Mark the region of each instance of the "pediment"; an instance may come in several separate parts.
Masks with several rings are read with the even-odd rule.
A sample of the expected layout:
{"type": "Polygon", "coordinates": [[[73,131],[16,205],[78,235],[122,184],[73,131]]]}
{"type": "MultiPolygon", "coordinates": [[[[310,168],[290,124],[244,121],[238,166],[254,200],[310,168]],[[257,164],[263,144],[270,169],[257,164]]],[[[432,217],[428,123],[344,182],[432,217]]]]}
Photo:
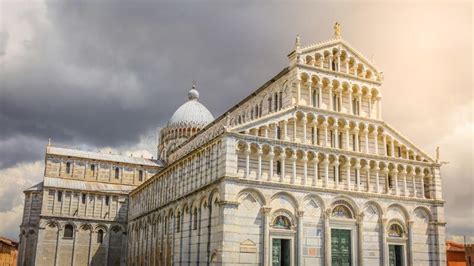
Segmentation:
{"type": "Polygon", "coordinates": [[[342,39],[334,39],[327,42],[310,45],[299,49],[300,55],[299,63],[322,68],[327,68],[331,69],[329,62],[330,59],[334,59],[334,62],[341,62],[339,69],[345,71],[347,65],[347,72],[359,76],[381,82],[382,80],[381,73],[372,60],[367,59],[363,54],[358,51],[342,39]]]}

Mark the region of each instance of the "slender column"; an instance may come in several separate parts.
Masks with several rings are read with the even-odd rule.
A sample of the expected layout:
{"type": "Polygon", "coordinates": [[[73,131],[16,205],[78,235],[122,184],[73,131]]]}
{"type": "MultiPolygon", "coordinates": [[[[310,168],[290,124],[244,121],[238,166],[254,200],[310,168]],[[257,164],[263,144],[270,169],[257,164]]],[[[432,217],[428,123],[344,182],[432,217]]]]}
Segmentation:
{"type": "Polygon", "coordinates": [[[347,125],[345,125],[344,128],[344,132],[346,140],[345,143],[345,148],[346,150],[350,150],[350,144],[349,146],[350,141],[349,134],[350,136],[349,132],[350,127],[347,125]]]}
{"type": "Polygon", "coordinates": [[[275,123],[274,126],[274,139],[278,139],[278,133],[279,123],[275,123]]]}
{"type": "Polygon", "coordinates": [[[263,256],[264,264],[265,266],[270,265],[270,236],[269,229],[270,219],[271,207],[265,206],[261,208],[262,210],[264,221],[263,220],[264,240],[264,247],[263,256]]]}
{"type": "Polygon", "coordinates": [[[398,195],[399,195],[398,177],[398,170],[394,169],[392,172],[393,174],[395,185],[395,194],[398,195]]]}
{"type": "Polygon", "coordinates": [[[408,196],[407,183],[407,173],[405,169],[404,168],[401,172],[401,176],[403,177],[404,193],[403,194],[404,196],[408,196]]]}
{"type": "Polygon", "coordinates": [[[371,188],[370,171],[371,170],[369,166],[370,165],[366,165],[365,164],[364,169],[366,173],[366,180],[367,184],[366,189],[367,192],[371,192],[371,188]]]}
{"type": "Polygon", "coordinates": [[[387,136],[384,132],[382,136],[383,140],[383,148],[384,152],[383,156],[388,156],[387,151],[387,136]]]}
{"type": "Polygon", "coordinates": [[[317,86],[318,90],[318,108],[322,108],[322,86],[319,82],[317,86]]]}
{"type": "Polygon", "coordinates": [[[318,175],[318,171],[319,171],[318,167],[319,161],[318,154],[316,154],[313,160],[314,164],[314,173],[312,182],[312,186],[316,186],[318,175]]]}
{"type": "Polygon", "coordinates": [[[375,150],[374,154],[378,155],[379,154],[378,145],[378,134],[377,129],[374,129],[373,133],[374,137],[375,146],[375,150]]]}
{"type": "Polygon", "coordinates": [[[247,177],[248,178],[250,174],[250,154],[251,152],[250,147],[249,145],[246,151],[245,150],[246,162],[246,166],[245,177],[247,177]]]}
{"type": "Polygon", "coordinates": [[[264,129],[264,137],[267,138],[268,138],[268,126],[265,126],[264,129]]]}
{"type": "Polygon", "coordinates": [[[333,111],[333,97],[332,86],[330,85],[328,85],[327,88],[329,92],[329,110],[332,111],[333,111]]]}
{"type": "Polygon", "coordinates": [[[359,162],[360,161],[357,161],[355,166],[356,172],[356,177],[357,187],[357,191],[360,191],[361,182],[360,177],[360,172],[361,166],[359,162]]]}
{"type": "Polygon", "coordinates": [[[329,177],[329,161],[327,157],[323,160],[323,164],[325,168],[325,182],[324,187],[328,187],[329,177]]]}
{"type": "Polygon", "coordinates": [[[296,104],[298,105],[300,104],[301,96],[301,80],[299,76],[298,79],[296,81],[297,91],[296,104]]]}
{"type": "Polygon", "coordinates": [[[391,157],[395,157],[395,152],[394,139],[395,138],[391,137],[391,150],[390,155],[391,157]]]}
{"type": "Polygon", "coordinates": [[[323,212],[324,226],[324,265],[329,266],[331,266],[331,237],[330,226],[329,222],[331,211],[332,210],[328,209],[323,212]]]}
{"type": "Polygon", "coordinates": [[[412,179],[413,193],[413,197],[416,198],[417,196],[416,181],[416,174],[413,169],[412,171],[411,169],[410,174],[410,175],[412,179]]]}
{"type": "Polygon", "coordinates": [[[368,99],[368,107],[369,111],[368,116],[370,119],[372,116],[372,98],[369,94],[368,99]]]}
{"type": "Polygon", "coordinates": [[[349,89],[349,108],[348,113],[350,114],[354,114],[353,110],[353,106],[352,93],[351,89],[349,89]]]}
{"type": "Polygon", "coordinates": [[[313,123],[313,129],[314,135],[312,136],[313,140],[312,138],[312,143],[313,145],[317,145],[318,143],[318,137],[319,137],[317,125],[317,121],[315,118],[316,121],[314,122],[313,123]]]}
{"type": "Polygon", "coordinates": [[[296,142],[297,140],[297,117],[295,116],[293,120],[293,141],[296,142]]]}
{"type": "Polygon", "coordinates": [[[303,143],[306,144],[307,142],[307,119],[305,115],[302,120],[303,126],[303,143]]]}
{"type": "Polygon", "coordinates": [[[298,211],[297,210],[298,228],[297,226],[298,238],[298,252],[297,265],[299,266],[303,265],[303,221],[304,211],[300,211],[302,210],[298,211]]]}
{"type": "Polygon", "coordinates": [[[356,152],[360,152],[359,141],[359,129],[357,128],[354,129],[355,137],[355,148],[356,152]]]}
{"type": "Polygon", "coordinates": [[[380,169],[378,165],[378,162],[374,169],[375,173],[376,181],[376,193],[380,193],[380,186],[379,173],[380,169]]]}
{"type": "Polygon", "coordinates": [[[284,181],[285,173],[285,163],[286,155],[283,151],[281,155],[280,153],[281,169],[280,182],[283,182],[284,181]]]}
{"type": "Polygon", "coordinates": [[[312,99],[312,83],[311,79],[307,81],[309,100],[307,105],[312,106],[313,106],[312,99]]]}
{"type": "Polygon", "coordinates": [[[273,148],[271,148],[268,155],[269,157],[269,174],[267,180],[270,181],[272,180],[273,176],[273,171],[274,173],[273,167],[274,161],[273,163],[274,157],[274,153],[273,148]]]}
{"type": "Polygon", "coordinates": [[[287,120],[283,120],[283,126],[284,140],[288,140],[289,139],[288,136],[288,128],[287,124],[288,122],[287,120]]]}
{"type": "Polygon", "coordinates": [[[364,247],[364,240],[363,242],[364,233],[363,229],[364,213],[360,213],[357,217],[356,224],[357,222],[358,242],[358,248],[357,246],[358,254],[358,266],[363,266],[364,262],[364,253],[363,255],[364,247]]]}
{"type": "Polygon", "coordinates": [[[368,153],[369,153],[369,132],[367,126],[367,124],[363,131],[363,133],[365,137],[365,152],[368,153]]]}
{"type": "Polygon", "coordinates": [[[405,159],[409,160],[409,150],[407,146],[406,150],[406,154],[405,159]]]}
{"type": "Polygon", "coordinates": [[[407,222],[408,234],[408,245],[407,256],[408,266],[414,266],[414,256],[413,251],[414,253],[413,242],[413,226],[414,222],[413,221],[409,221],[407,222]]]}
{"type": "Polygon", "coordinates": [[[351,166],[350,162],[346,162],[345,166],[346,166],[347,182],[348,188],[347,188],[349,191],[352,190],[351,177],[351,166]]]}
{"type": "Polygon", "coordinates": [[[328,142],[328,122],[326,121],[325,120],[322,124],[322,125],[324,129],[325,145],[327,147],[331,146],[330,145],[328,142]]]}
{"type": "Polygon", "coordinates": [[[302,184],[305,185],[306,185],[307,175],[307,164],[308,160],[306,152],[303,155],[303,168],[304,172],[303,175],[303,179],[302,184]]]}
{"type": "Polygon", "coordinates": [[[424,176],[421,172],[419,175],[419,176],[421,180],[421,195],[423,199],[425,198],[425,194],[424,183],[424,176]]]}
{"type": "Polygon", "coordinates": [[[257,180],[261,180],[262,172],[262,155],[263,153],[261,148],[259,148],[257,152],[258,158],[258,169],[257,180]]]}
{"type": "Polygon", "coordinates": [[[292,185],[293,183],[294,185],[296,178],[296,173],[297,175],[296,170],[297,170],[296,168],[296,164],[297,158],[296,153],[297,152],[293,151],[293,154],[291,158],[292,164],[292,177],[290,181],[292,185]]]}
{"type": "Polygon", "coordinates": [[[340,184],[339,175],[339,163],[336,159],[333,164],[334,168],[335,182],[335,188],[338,189],[339,189],[339,182],[340,184]]]}
{"type": "Polygon", "coordinates": [[[380,221],[381,228],[382,246],[382,265],[388,265],[388,256],[387,237],[387,232],[386,228],[387,224],[387,219],[385,218],[381,218],[380,221]]]}
{"type": "Polygon", "coordinates": [[[335,138],[334,136],[335,148],[337,148],[338,150],[339,146],[339,142],[338,131],[338,127],[336,124],[334,127],[334,132],[335,138]]]}
{"type": "Polygon", "coordinates": [[[386,165],[384,169],[383,168],[383,173],[385,177],[385,190],[386,194],[389,194],[390,193],[389,180],[388,175],[389,171],[386,165]]]}

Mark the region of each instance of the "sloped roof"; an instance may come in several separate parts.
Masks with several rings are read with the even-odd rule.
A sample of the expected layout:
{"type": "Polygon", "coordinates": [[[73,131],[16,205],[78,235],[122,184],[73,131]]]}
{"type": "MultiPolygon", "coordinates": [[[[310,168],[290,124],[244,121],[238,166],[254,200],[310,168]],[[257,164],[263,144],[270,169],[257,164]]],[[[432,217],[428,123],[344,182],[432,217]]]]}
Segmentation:
{"type": "Polygon", "coordinates": [[[136,187],[132,185],[114,184],[105,183],[89,181],[62,178],[50,177],[44,177],[44,187],[49,187],[66,189],[88,191],[92,191],[109,192],[114,193],[125,194],[129,192],[136,187]]]}
{"type": "Polygon", "coordinates": [[[39,191],[43,189],[43,182],[39,182],[41,183],[38,183],[31,187],[25,190],[25,192],[28,191],[39,191]]]}
{"type": "Polygon", "coordinates": [[[99,152],[87,151],[76,149],[61,147],[51,146],[47,146],[47,154],[51,154],[55,155],[76,157],[80,158],[100,160],[107,161],[134,164],[150,166],[161,167],[165,164],[159,160],[148,159],[140,157],[133,157],[124,155],[112,154],[101,153],[99,152]]]}

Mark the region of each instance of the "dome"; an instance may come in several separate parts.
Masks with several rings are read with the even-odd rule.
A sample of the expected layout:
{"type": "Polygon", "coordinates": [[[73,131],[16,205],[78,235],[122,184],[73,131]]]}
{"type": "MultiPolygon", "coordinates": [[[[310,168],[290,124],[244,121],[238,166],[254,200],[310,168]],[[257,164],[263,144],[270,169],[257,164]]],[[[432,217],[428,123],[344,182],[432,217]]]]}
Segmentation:
{"type": "Polygon", "coordinates": [[[188,101],[179,107],[174,113],[168,123],[168,127],[197,127],[201,128],[208,124],[214,120],[214,118],[210,111],[202,104],[198,101],[199,97],[199,92],[195,89],[195,85],[188,93],[188,101]]]}

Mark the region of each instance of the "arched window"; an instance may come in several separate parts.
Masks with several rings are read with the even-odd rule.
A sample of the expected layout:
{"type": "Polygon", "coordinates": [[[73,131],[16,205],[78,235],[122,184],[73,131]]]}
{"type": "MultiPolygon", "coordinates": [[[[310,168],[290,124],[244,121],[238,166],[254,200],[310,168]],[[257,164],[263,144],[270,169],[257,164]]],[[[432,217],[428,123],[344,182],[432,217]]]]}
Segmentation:
{"type": "Polygon", "coordinates": [[[115,178],[118,179],[119,179],[120,171],[120,170],[117,166],[115,169],[115,178]]]}
{"type": "Polygon", "coordinates": [[[272,99],[271,95],[268,99],[268,105],[269,113],[272,112],[272,99]]]}
{"type": "Polygon", "coordinates": [[[66,173],[69,174],[71,173],[71,164],[72,163],[68,162],[66,164],[66,173]]]}
{"type": "Polygon", "coordinates": [[[291,225],[291,223],[289,219],[285,216],[283,215],[279,215],[274,219],[273,226],[274,228],[283,229],[290,229],[291,225]]]}
{"type": "Polygon", "coordinates": [[[67,224],[64,229],[64,238],[73,238],[73,226],[71,224],[67,224]]]}
{"type": "Polygon", "coordinates": [[[101,244],[103,243],[104,231],[101,229],[99,229],[97,233],[97,243],[101,244]]]}
{"type": "Polygon", "coordinates": [[[403,229],[400,225],[396,223],[392,223],[389,227],[388,234],[389,237],[399,237],[399,238],[403,236],[403,229]]]}
{"type": "Polygon", "coordinates": [[[193,221],[193,230],[196,230],[198,226],[198,213],[197,209],[194,209],[193,218],[194,218],[193,221]]]}
{"type": "Polygon", "coordinates": [[[352,215],[351,212],[348,207],[347,207],[343,205],[337,205],[337,206],[333,208],[332,215],[330,216],[337,218],[341,218],[352,219],[352,215]]]}
{"type": "Polygon", "coordinates": [[[179,212],[176,218],[176,232],[180,232],[180,224],[181,216],[179,215],[181,215],[179,212]]]}
{"type": "Polygon", "coordinates": [[[138,173],[138,178],[140,182],[143,181],[143,170],[139,170],[138,173]]]}
{"type": "Polygon", "coordinates": [[[281,175],[282,171],[281,167],[282,169],[281,161],[277,160],[276,163],[276,171],[277,175],[281,175]]]}

